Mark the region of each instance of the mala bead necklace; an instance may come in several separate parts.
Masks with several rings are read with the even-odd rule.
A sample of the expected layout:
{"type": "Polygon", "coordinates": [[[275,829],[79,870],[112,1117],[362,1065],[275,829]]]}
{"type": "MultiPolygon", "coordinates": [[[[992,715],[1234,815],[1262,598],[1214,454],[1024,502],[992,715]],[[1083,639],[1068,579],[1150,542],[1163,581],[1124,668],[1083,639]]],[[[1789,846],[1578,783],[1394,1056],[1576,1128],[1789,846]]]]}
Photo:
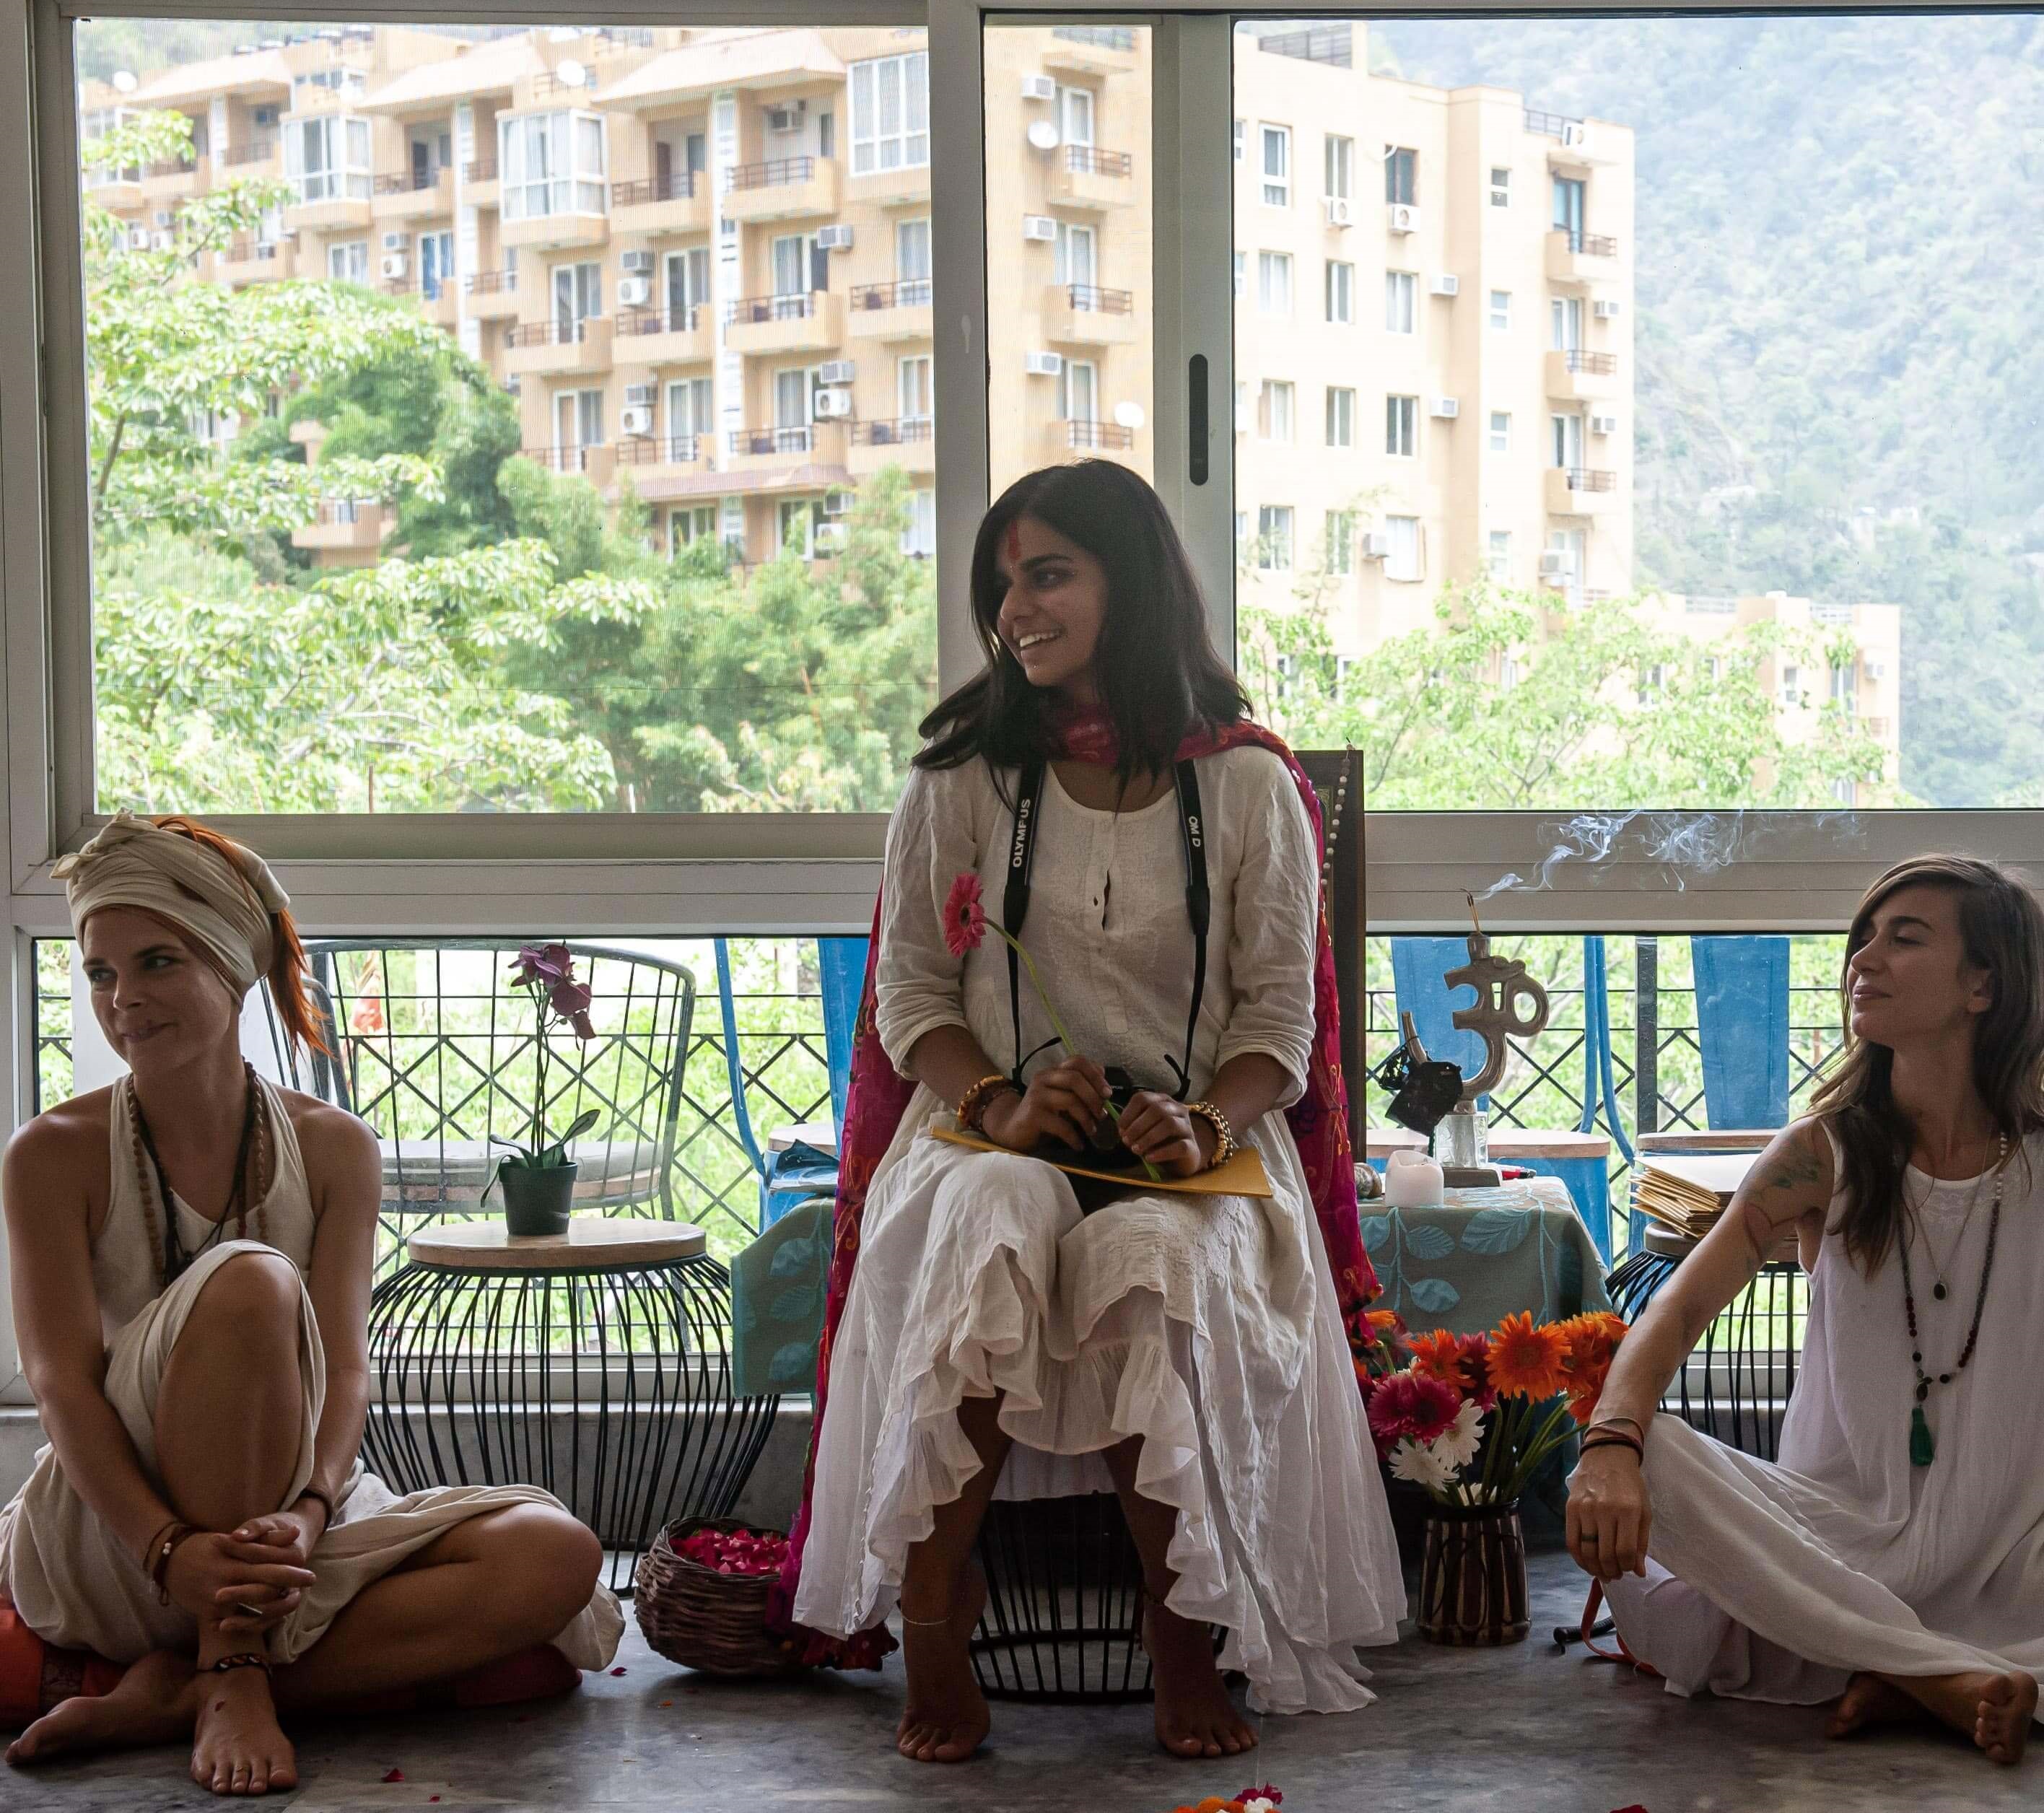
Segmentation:
{"type": "MultiPolygon", "coordinates": [[[[271,1147],[267,1112],[252,1066],[244,1062],[245,1104],[233,1181],[229,1197],[210,1233],[194,1253],[185,1252],[167,1176],[141,1107],[133,1074],[125,1079],[131,1131],[131,1147],[144,1204],[148,1204],[153,1189],[161,1218],[144,1213],[154,1266],[164,1289],[183,1273],[196,1259],[221,1240],[232,1223],[238,1239],[247,1235],[251,1219],[248,1183],[252,1150],[261,1166],[267,1159],[271,1147]]],[[[267,1202],[259,1202],[253,1211],[254,1238],[267,1245],[267,1202]]]]}
{"type": "MultiPolygon", "coordinates": [[[[1911,1465],[1920,1469],[1931,1465],[1935,1456],[1935,1442],[1927,1420],[1924,1406],[1934,1381],[1923,1369],[1923,1342],[1919,1333],[1908,1254],[1907,1232],[1899,1243],[1905,1294],[1905,1311],[1916,1382],[1910,1424],[1909,1455],[1911,1465]]],[[[1934,1382],[1940,1386],[1950,1385],[1965,1368],[1975,1351],[1996,1250],[2004,1187],[2007,1141],[2004,1135],[1998,1136],[1995,1182],[1987,1239],[1976,1303],[1967,1338],[1953,1369],[1938,1374],[1934,1382]]],[[[1936,1285],[1936,1296],[1942,1300],[1946,1291],[1942,1277],[1936,1285]]],[[[1927,1229],[1925,1233],[1927,1250],[1930,1245],[1927,1229]]]]}

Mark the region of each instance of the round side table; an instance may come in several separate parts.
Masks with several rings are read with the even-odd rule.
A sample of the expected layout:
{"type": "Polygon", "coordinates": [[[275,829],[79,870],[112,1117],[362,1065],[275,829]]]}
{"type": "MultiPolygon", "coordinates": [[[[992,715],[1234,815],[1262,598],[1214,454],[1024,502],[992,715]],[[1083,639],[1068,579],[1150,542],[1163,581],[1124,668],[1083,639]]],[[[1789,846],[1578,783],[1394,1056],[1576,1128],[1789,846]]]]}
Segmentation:
{"type": "Polygon", "coordinates": [[[578,1216],[563,1236],[510,1237],[500,1221],[440,1225],[410,1238],[407,1264],[375,1291],[367,1323],[372,1403],[363,1437],[365,1462],[398,1492],[455,1485],[532,1484],[554,1492],[612,1549],[611,1588],[628,1592],[636,1555],[676,1515],[728,1515],[765,1446],[779,1398],[732,1396],[728,1350],[732,1289],[727,1269],[708,1254],[703,1231],[686,1223],[578,1216]]]}
{"type": "MultiPolygon", "coordinates": [[[[1792,1236],[1769,1252],[1758,1277],[1710,1327],[1675,1378],[1661,1408],[1676,1411],[1691,1427],[1737,1450],[1772,1462],[1777,1456],[1781,1421],[1775,1408],[1785,1407],[1794,1387],[1800,1344],[1800,1312],[1806,1298],[1797,1246],[1792,1236]],[[1691,1381],[1700,1367],[1696,1389],[1691,1381]]],[[[1616,1310],[1630,1323],[1638,1317],[1697,1243],[1668,1229],[1650,1225],[1642,1235],[1640,1249],[1610,1274],[1606,1288],[1616,1310]]]]}

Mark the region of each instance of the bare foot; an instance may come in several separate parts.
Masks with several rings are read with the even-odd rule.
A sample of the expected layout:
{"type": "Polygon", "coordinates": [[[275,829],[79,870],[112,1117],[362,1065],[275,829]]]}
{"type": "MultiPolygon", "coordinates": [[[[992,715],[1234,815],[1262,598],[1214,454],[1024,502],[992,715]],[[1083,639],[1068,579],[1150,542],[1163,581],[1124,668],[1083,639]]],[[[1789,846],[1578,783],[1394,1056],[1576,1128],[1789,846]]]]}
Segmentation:
{"type": "Polygon", "coordinates": [[[113,1690],[103,1696],[67,1699],[28,1727],[6,1751],[6,1762],[17,1768],[59,1757],[175,1742],[190,1734],[197,1709],[197,1690],[191,1659],[170,1651],[157,1651],[133,1665],[113,1690]]]}
{"type": "Polygon", "coordinates": [[[298,1780],[294,1750],[279,1728],[267,1676],[258,1668],[244,1668],[202,1675],[190,1771],[193,1780],[217,1794],[258,1795],[296,1787],[298,1780]]]}
{"type": "Polygon", "coordinates": [[[1212,1758],[1242,1753],[1258,1746],[1258,1734],[1235,1710],[1216,1665],[1210,1627],[1190,1622],[1152,1599],[1145,1608],[1144,1642],[1152,1663],[1155,1691],[1155,1726],[1159,1742],[1172,1754],[1189,1758],[1212,1758]]]}
{"type": "Polygon", "coordinates": [[[984,1740],[990,1727],[990,1714],[971,1668],[968,1643],[984,1608],[987,1591],[984,1577],[974,1567],[957,1596],[947,1623],[940,1625],[918,1624],[904,1617],[903,1642],[909,1685],[907,1704],[897,1729],[897,1748],[902,1756],[921,1762],[959,1762],[968,1759],[984,1740]]]}
{"type": "Polygon", "coordinates": [[[2038,1680],[2028,1673],[1992,1674],[1983,1671],[1933,1677],[1894,1677],[1892,1683],[1948,1726],[1969,1736],[1991,1761],[2008,1765],[2021,1761],[2038,1706],[2039,1692],[2038,1680]]]}
{"type": "Polygon", "coordinates": [[[1826,1734],[1832,1738],[1840,1738],[1893,1725],[1919,1722],[1927,1715],[1925,1709],[1899,1689],[1877,1675],[1854,1674],[1845,1692],[1835,1707],[1826,1734]]]}

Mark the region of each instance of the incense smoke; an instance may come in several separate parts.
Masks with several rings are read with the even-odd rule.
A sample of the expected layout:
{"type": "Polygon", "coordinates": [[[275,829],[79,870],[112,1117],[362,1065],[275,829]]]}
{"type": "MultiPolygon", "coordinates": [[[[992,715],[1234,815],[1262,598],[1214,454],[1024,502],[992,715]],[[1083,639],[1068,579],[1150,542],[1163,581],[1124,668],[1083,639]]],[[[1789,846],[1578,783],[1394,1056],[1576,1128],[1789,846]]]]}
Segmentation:
{"type": "Polygon", "coordinates": [[[1543,891],[1552,888],[1555,870],[1570,861],[1596,864],[1619,857],[1658,866],[1661,882],[1677,891],[1685,891],[1690,880],[1714,874],[1736,861],[1751,860],[1766,854],[1789,857],[1799,845],[1807,851],[1809,834],[1827,831],[1843,822],[1849,832],[1857,828],[1858,814],[1842,809],[1811,815],[1756,814],[1751,824],[1744,808],[1723,812],[1681,812],[1636,809],[1619,813],[1584,813],[1540,828],[1541,838],[1551,847],[1531,878],[1510,872],[1473,896],[1477,905],[1508,890],[1543,891]]]}

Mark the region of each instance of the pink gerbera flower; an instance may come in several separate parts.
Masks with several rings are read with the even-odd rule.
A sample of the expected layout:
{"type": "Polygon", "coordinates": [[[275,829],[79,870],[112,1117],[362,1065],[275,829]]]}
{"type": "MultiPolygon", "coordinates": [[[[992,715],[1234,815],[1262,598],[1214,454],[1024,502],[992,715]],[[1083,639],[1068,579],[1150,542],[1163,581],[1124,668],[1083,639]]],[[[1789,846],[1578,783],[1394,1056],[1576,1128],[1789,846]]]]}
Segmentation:
{"type": "Polygon", "coordinates": [[[1443,1381],[1405,1370],[1382,1380],[1370,1400],[1366,1414],[1381,1458],[1387,1458],[1397,1441],[1408,1437],[1424,1443],[1433,1440],[1453,1424],[1461,1408],[1461,1394],[1443,1381]]]}
{"type": "Polygon", "coordinates": [[[950,890],[943,909],[943,934],[947,947],[954,956],[962,958],[983,942],[987,923],[982,901],[982,885],[978,874],[968,870],[958,875],[950,890]]]}

